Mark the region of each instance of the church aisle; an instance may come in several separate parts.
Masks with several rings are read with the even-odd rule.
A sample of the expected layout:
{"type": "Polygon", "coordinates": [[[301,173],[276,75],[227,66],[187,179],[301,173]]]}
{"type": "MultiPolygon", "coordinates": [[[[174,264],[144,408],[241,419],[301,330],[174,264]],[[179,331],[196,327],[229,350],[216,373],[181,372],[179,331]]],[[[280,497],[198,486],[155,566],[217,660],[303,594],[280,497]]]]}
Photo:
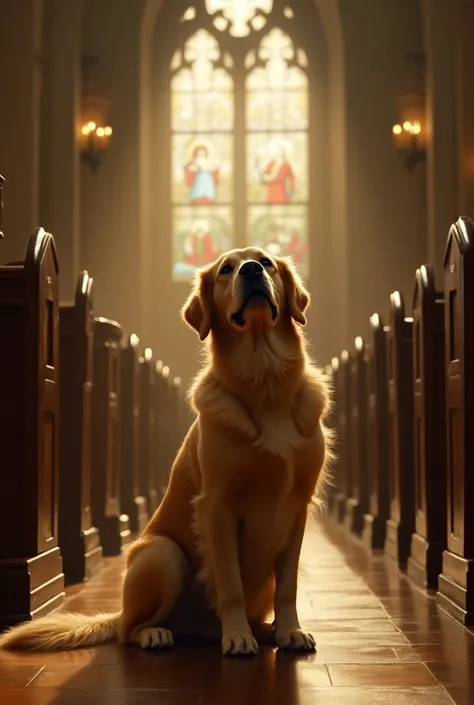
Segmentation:
{"type": "MultiPolygon", "coordinates": [[[[318,525],[307,534],[304,547],[304,573],[302,577],[299,602],[302,622],[318,639],[318,653],[304,656],[281,654],[270,648],[262,647],[257,658],[241,660],[222,659],[217,646],[181,646],[170,652],[143,652],[134,647],[122,648],[112,644],[92,649],[64,653],[0,654],[0,702],[4,705],[208,705],[423,705],[471,705],[474,700],[474,635],[437,611],[434,601],[413,588],[384,558],[369,558],[358,544],[342,535],[329,533],[318,525]]],[[[86,585],[69,588],[66,607],[73,610],[112,611],[119,608],[120,577],[124,566],[122,559],[108,559],[104,569],[86,585]]]]}

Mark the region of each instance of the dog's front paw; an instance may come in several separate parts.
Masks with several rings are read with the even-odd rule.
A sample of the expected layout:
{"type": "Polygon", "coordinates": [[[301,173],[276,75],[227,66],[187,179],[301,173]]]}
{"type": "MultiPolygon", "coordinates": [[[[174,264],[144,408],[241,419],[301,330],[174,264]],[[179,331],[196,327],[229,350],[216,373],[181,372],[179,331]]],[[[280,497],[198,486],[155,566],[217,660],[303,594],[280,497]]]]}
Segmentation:
{"type": "Polygon", "coordinates": [[[250,631],[241,633],[237,632],[233,633],[232,632],[224,633],[222,640],[222,649],[223,655],[234,656],[250,656],[255,655],[258,651],[258,645],[256,640],[250,631]]]}
{"type": "Polygon", "coordinates": [[[142,649],[166,649],[174,646],[174,639],[171,631],[161,628],[155,627],[143,628],[138,635],[137,641],[142,649]]]}
{"type": "Polygon", "coordinates": [[[316,642],[314,638],[311,634],[305,632],[300,629],[286,630],[278,630],[278,627],[275,633],[275,641],[280,649],[288,651],[301,651],[308,652],[316,650],[316,642]]]}

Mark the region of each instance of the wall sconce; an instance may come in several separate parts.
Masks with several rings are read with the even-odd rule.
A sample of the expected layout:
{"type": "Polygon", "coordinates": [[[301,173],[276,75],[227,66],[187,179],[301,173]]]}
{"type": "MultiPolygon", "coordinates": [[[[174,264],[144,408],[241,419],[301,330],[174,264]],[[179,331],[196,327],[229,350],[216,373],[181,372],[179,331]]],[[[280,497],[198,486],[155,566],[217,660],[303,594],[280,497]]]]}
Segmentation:
{"type": "Polygon", "coordinates": [[[411,94],[402,97],[399,101],[399,114],[401,118],[400,122],[392,126],[392,131],[395,147],[400,154],[408,171],[412,171],[418,163],[426,161],[426,131],[424,97],[418,94],[411,94]]]}
{"type": "Polygon", "coordinates": [[[106,114],[109,102],[101,98],[93,97],[89,97],[84,101],[82,123],[81,121],[79,136],[79,143],[81,158],[94,172],[98,169],[108,151],[111,136],[113,131],[111,126],[107,124],[106,118],[106,114]]]}

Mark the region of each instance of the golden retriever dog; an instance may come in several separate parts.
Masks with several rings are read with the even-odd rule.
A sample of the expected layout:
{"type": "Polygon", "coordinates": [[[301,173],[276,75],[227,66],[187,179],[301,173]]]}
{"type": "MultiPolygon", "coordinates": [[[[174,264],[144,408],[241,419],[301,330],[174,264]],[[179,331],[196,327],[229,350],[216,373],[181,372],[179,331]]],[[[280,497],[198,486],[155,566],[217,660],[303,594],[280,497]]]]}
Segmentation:
{"type": "Polygon", "coordinates": [[[181,316],[206,344],[206,362],[192,385],[190,396],[196,417],[174,461],[166,494],[141,536],[132,545],[128,553],[121,613],[89,616],[62,612],[15,627],[0,637],[1,648],[60,649],[90,646],[115,639],[122,644],[135,643],[145,649],[170,647],[174,644],[173,623],[179,631],[199,634],[200,615],[207,610],[218,626],[224,655],[255,655],[259,626],[274,612],[272,639],[282,649],[306,651],[315,649],[314,637],[301,629],[296,606],[299,558],[309,508],[319,491],[330,452],[330,436],[322,421],[329,405],[329,389],[322,372],[310,363],[302,331],[310,297],[288,259],[272,257],[258,248],[229,251],[198,274],[193,291],[184,306],[181,316]],[[198,606],[199,584],[205,597],[198,606]]]}

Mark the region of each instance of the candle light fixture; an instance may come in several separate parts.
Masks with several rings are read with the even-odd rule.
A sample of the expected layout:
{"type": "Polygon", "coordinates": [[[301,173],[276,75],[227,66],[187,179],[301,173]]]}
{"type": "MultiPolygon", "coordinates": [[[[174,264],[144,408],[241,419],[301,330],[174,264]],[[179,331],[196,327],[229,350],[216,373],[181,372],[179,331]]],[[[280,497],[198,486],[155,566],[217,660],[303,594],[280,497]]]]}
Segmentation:
{"type": "Polygon", "coordinates": [[[107,116],[108,102],[102,98],[94,97],[89,97],[84,101],[83,110],[79,133],[79,145],[82,160],[95,172],[103,161],[109,149],[110,140],[113,132],[112,128],[107,122],[107,116]]]}
{"type": "Polygon", "coordinates": [[[392,126],[392,132],[394,143],[397,150],[401,156],[406,167],[411,172],[417,164],[426,160],[426,133],[425,110],[424,97],[419,94],[408,94],[400,98],[398,102],[400,121],[392,126]]]}

